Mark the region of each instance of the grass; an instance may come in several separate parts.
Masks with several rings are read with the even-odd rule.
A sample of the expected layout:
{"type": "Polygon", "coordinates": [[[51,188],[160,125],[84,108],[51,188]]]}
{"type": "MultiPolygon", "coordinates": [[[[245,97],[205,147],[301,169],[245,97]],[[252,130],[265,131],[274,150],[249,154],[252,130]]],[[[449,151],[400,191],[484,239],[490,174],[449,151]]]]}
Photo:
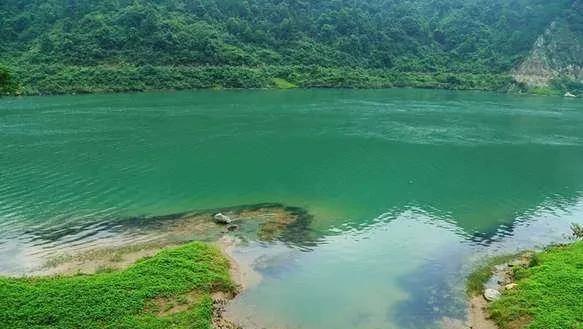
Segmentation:
{"type": "Polygon", "coordinates": [[[204,329],[212,327],[212,301],[210,294],[217,291],[234,292],[235,287],[229,276],[229,263],[216,248],[202,243],[191,243],[180,247],[162,250],[155,256],[138,261],[135,265],[120,271],[106,271],[91,275],[79,275],[66,277],[0,278],[0,327],[4,329],[77,328],[146,328],[150,329],[165,328],[183,328],[204,329]],[[166,313],[169,301],[181,301],[194,293],[198,297],[195,302],[177,312],[166,313]]]}
{"type": "Polygon", "coordinates": [[[583,329],[583,240],[570,245],[552,247],[537,255],[529,268],[518,268],[515,272],[517,287],[504,293],[501,298],[490,305],[490,315],[501,329],[525,328],[532,329],[583,329]]]}
{"type": "Polygon", "coordinates": [[[549,96],[556,95],[562,95],[562,94],[559,90],[549,87],[534,87],[529,89],[529,92],[535,95],[549,96]]]}
{"type": "Polygon", "coordinates": [[[297,85],[294,84],[284,79],[278,78],[273,78],[272,80],[273,84],[276,89],[292,89],[297,88],[297,85]]]}

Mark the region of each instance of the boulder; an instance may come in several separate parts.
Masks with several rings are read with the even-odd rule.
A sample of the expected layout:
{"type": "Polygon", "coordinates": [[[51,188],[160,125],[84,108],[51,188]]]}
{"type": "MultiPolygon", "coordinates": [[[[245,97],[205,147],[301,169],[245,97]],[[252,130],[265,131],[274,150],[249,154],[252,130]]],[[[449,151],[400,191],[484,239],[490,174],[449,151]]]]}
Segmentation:
{"type": "Polygon", "coordinates": [[[496,300],[500,298],[501,294],[498,290],[494,289],[486,289],[483,294],[485,299],[488,301],[492,301],[496,300]]]}
{"type": "Polygon", "coordinates": [[[218,213],[213,216],[215,222],[219,224],[230,224],[232,221],[233,220],[229,217],[221,213],[218,213]]]}
{"type": "Polygon", "coordinates": [[[566,92],[564,95],[564,97],[576,97],[575,95],[569,92],[566,92]]]}

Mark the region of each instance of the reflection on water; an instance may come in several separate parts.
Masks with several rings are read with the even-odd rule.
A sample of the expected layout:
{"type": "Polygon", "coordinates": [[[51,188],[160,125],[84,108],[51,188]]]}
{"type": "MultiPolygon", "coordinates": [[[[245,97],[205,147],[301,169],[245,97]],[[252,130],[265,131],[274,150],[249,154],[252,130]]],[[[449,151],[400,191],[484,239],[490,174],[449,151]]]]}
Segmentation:
{"type": "Polygon", "coordinates": [[[336,328],[438,328],[445,322],[464,323],[466,315],[464,279],[469,270],[483,258],[500,253],[510,253],[527,248],[540,248],[548,244],[568,239],[570,222],[583,222],[583,197],[567,207],[558,199],[559,208],[551,201],[541,205],[518,220],[510,227],[501,226],[492,236],[480,239],[461,230],[453,222],[417,208],[390,212],[376,218],[373,224],[360,229],[332,229],[332,234],[323,236],[316,247],[307,252],[280,244],[266,246],[262,244],[252,243],[235,250],[234,257],[249,264],[262,275],[263,280],[237,297],[228,310],[228,317],[248,328],[305,328],[309,329],[336,328]]]}
{"type": "MultiPolygon", "coordinates": [[[[259,241],[254,233],[259,228],[243,221],[239,231],[227,233],[244,239],[231,252],[234,259],[259,273],[261,280],[255,281],[229,305],[227,316],[247,328],[306,328],[310,329],[337,328],[439,328],[443,322],[464,323],[466,312],[464,278],[474,265],[489,256],[531,248],[538,248],[568,239],[570,222],[583,223],[583,196],[573,200],[551,199],[517,217],[511,225],[500,225],[497,230],[488,234],[471,234],[458,227],[453,220],[435,209],[425,210],[415,206],[392,210],[359,225],[344,224],[324,230],[313,230],[311,216],[296,208],[301,215],[299,220],[282,231],[274,241],[259,241]]],[[[168,240],[188,241],[194,239],[214,241],[226,233],[207,219],[193,230],[192,226],[175,234],[174,227],[195,214],[213,214],[216,209],[199,212],[112,220],[105,223],[63,229],[30,231],[22,241],[15,239],[3,242],[0,254],[3,268],[16,273],[33,269],[49,256],[61,253],[168,240]],[[173,235],[163,234],[171,230],[173,235]]],[[[250,209],[281,207],[277,204],[261,204],[256,206],[234,207],[229,209],[250,209]]]]}
{"type": "Polygon", "coordinates": [[[235,300],[229,312],[248,325],[312,329],[335,328],[428,328],[443,320],[463,318],[462,276],[483,256],[560,241],[571,221],[582,221],[583,165],[583,113],[580,100],[546,97],[523,97],[485,93],[395,89],[387,90],[204,91],[168,93],[9,98],[0,100],[0,273],[20,273],[29,271],[52,255],[104,246],[117,246],[169,239],[184,240],[214,240],[223,232],[204,226],[181,237],[166,232],[178,215],[186,211],[276,201],[306,209],[306,216],[283,231],[275,242],[257,241],[252,236],[258,225],[241,227],[244,244],[233,251],[237,259],[253,266],[264,279],[235,300]]]}

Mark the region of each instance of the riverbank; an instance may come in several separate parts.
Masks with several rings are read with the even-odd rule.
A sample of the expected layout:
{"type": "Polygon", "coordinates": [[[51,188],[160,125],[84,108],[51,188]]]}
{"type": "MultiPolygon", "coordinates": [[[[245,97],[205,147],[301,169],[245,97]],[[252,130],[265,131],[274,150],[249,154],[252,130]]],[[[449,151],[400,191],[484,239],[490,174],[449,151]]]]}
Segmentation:
{"type": "Polygon", "coordinates": [[[7,296],[8,300],[0,305],[0,318],[7,319],[3,324],[13,329],[47,326],[54,328],[82,327],[127,328],[166,328],[170,326],[177,328],[237,328],[234,324],[223,317],[225,305],[240,289],[261,279],[247,265],[237,264],[230,251],[245,238],[269,241],[285,233],[288,226],[307,221],[309,216],[303,209],[266,203],[262,204],[213,209],[137,219],[122,219],[116,225],[135,225],[138,219],[151,237],[149,243],[133,243],[129,239],[126,245],[115,247],[97,247],[87,250],[54,256],[47,261],[43,267],[22,277],[0,277],[0,295],[7,296]],[[216,221],[215,215],[219,212],[229,219],[230,225],[216,221]],[[194,236],[204,238],[208,243],[186,242],[194,236]]]}
{"type": "Polygon", "coordinates": [[[24,68],[16,67],[12,69],[12,85],[0,93],[9,96],[27,96],[113,93],[210,89],[272,89],[276,90],[301,88],[306,89],[319,88],[366,89],[410,88],[429,89],[490,91],[506,93],[551,96],[583,97],[583,85],[574,81],[558,80],[545,87],[530,87],[515,80],[511,75],[502,73],[438,72],[403,72],[377,69],[321,67],[317,66],[270,66],[254,67],[206,66],[202,67],[182,66],[149,66],[116,65],[82,66],[48,65],[38,66],[28,65],[24,68]]]}
{"type": "Polygon", "coordinates": [[[167,90],[210,89],[279,89],[302,88],[356,88],[367,89],[400,87],[461,90],[509,91],[524,92],[528,89],[506,74],[457,72],[403,72],[387,70],[341,67],[301,66],[264,66],[256,67],[234,66],[160,66],[108,65],[86,66],[54,65],[27,65],[26,67],[12,66],[12,74],[15,81],[20,87],[13,93],[24,95],[36,95],[131,92],[167,90]]]}
{"type": "Polygon", "coordinates": [[[248,264],[238,263],[232,255],[232,251],[242,240],[226,235],[214,243],[192,242],[180,245],[166,246],[153,244],[136,245],[120,248],[99,249],[73,256],[67,259],[54,260],[42,270],[28,276],[17,278],[0,278],[0,295],[9,297],[8,304],[0,306],[0,317],[12,319],[4,324],[9,328],[17,329],[46,324],[52,328],[85,327],[102,324],[107,328],[168,328],[196,328],[232,329],[240,328],[224,316],[227,303],[250,285],[256,284],[262,279],[248,264]],[[108,316],[109,311],[89,316],[99,320],[84,319],[79,315],[64,313],[57,318],[50,318],[57,308],[72,311],[78,307],[83,310],[87,308],[108,309],[113,300],[124,305],[138,303],[144,305],[140,310],[135,308],[125,309],[121,315],[108,316]],[[108,289],[122,285],[127,291],[116,294],[108,289]],[[70,296],[77,297],[87,294],[79,304],[71,302],[70,296]],[[46,311],[38,312],[34,311],[40,303],[46,311]],[[25,308],[16,311],[16,306],[25,308]],[[139,275],[141,280],[134,280],[139,275]]]}
{"type": "Polygon", "coordinates": [[[201,328],[230,329],[238,327],[223,317],[225,306],[241,289],[260,280],[248,265],[237,263],[232,256],[232,249],[250,234],[256,239],[264,241],[272,240],[284,233],[287,227],[306,220],[307,213],[300,208],[288,207],[276,204],[258,204],[159,216],[142,220],[145,230],[151,222],[160,232],[156,237],[155,242],[130,244],[119,247],[97,247],[81,252],[59,255],[48,260],[42,268],[21,277],[0,277],[0,295],[7,297],[0,305],[0,315],[6,328],[15,329],[36,327],[67,328],[73,327],[134,328],[201,328]],[[185,241],[188,236],[198,235],[205,230],[210,234],[217,233],[217,238],[206,243],[185,241]],[[227,225],[217,220],[215,214],[220,211],[231,222],[227,225]],[[255,232],[246,232],[254,228],[255,232]]]}
{"type": "Polygon", "coordinates": [[[579,241],[569,245],[556,245],[538,253],[527,252],[516,255],[495,258],[471,274],[468,279],[467,288],[470,297],[469,326],[474,329],[519,329],[523,328],[538,329],[580,328],[583,324],[583,301],[580,297],[583,293],[583,242],[579,241]]]}
{"type": "Polygon", "coordinates": [[[201,328],[210,328],[213,320],[213,295],[218,294],[233,296],[236,292],[236,286],[229,276],[229,262],[221,253],[218,248],[202,243],[194,242],[179,247],[163,249],[152,257],[145,258],[124,270],[113,271],[103,270],[90,275],[14,278],[0,278],[0,293],[3,297],[3,301],[0,305],[0,317],[3,323],[3,328],[31,328],[35,327],[68,328],[74,327],[85,328],[201,328]]]}

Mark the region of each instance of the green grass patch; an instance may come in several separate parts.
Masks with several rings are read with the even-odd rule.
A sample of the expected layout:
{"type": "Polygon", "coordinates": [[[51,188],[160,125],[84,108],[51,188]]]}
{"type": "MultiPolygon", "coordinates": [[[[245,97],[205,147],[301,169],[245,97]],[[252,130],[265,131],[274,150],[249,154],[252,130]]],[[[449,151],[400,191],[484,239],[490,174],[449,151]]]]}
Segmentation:
{"type": "Polygon", "coordinates": [[[562,95],[562,94],[559,90],[551,88],[552,87],[535,87],[530,89],[529,88],[529,92],[536,95],[549,96],[551,96],[556,95],[554,96],[562,95]]]}
{"type": "Polygon", "coordinates": [[[297,88],[297,85],[294,84],[284,79],[278,78],[274,78],[272,79],[274,87],[277,89],[290,89],[297,88]]]}
{"type": "Polygon", "coordinates": [[[466,283],[466,291],[469,296],[480,295],[484,289],[484,285],[490,278],[494,272],[495,266],[506,263],[512,260],[518,256],[516,255],[504,255],[500,256],[497,256],[489,259],[487,262],[476,269],[468,276],[466,283]]]}
{"type": "Polygon", "coordinates": [[[80,275],[64,277],[0,278],[0,324],[3,329],[78,328],[192,328],[196,329],[211,328],[212,312],[212,302],[210,294],[216,291],[233,292],[235,287],[229,276],[229,263],[216,248],[202,243],[191,243],[180,247],[162,250],[155,256],[141,260],[127,269],[120,271],[107,271],[91,275],[80,275]],[[193,304],[167,315],[164,301],[180,301],[193,293],[199,296],[193,304]]]}
{"type": "Polygon", "coordinates": [[[552,247],[536,255],[536,261],[531,263],[531,268],[518,268],[515,273],[518,286],[514,289],[504,293],[501,299],[491,304],[490,313],[493,320],[503,329],[517,328],[540,329],[583,329],[583,240],[570,245],[552,247]]]}

